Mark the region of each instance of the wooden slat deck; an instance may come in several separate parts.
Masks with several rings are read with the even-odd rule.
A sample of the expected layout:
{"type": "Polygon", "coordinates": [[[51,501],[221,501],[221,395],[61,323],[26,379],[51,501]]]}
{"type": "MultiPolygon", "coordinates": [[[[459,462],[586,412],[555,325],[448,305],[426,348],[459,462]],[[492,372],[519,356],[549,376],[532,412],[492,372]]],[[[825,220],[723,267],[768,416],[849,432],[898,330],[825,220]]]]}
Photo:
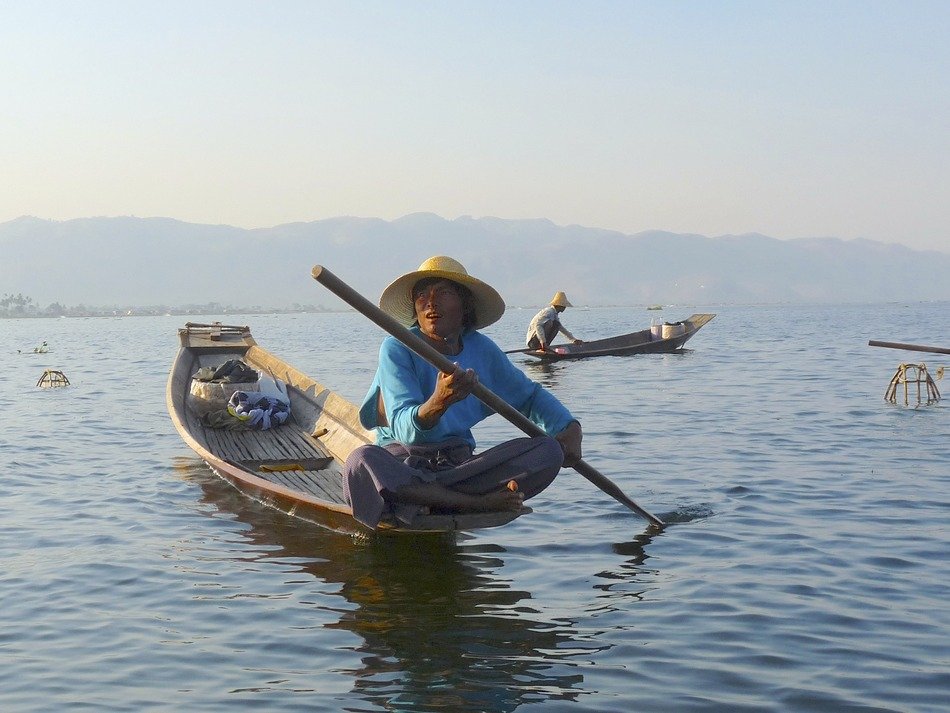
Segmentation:
{"type": "Polygon", "coordinates": [[[335,503],[345,503],[343,487],[339,464],[322,447],[319,442],[292,420],[278,427],[265,431],[246,430],[238,431],[205,427],[195,415],[188,413],[189,429],[199,441],[203,441],[211,451],[223,459],[237,463],[253,471],[256,476],[291,489],[307,493],[315,497],[335,503]],[[285,470],[267,470],[266,467],[276,468],[300,464],[303,469],[285,470]]]}

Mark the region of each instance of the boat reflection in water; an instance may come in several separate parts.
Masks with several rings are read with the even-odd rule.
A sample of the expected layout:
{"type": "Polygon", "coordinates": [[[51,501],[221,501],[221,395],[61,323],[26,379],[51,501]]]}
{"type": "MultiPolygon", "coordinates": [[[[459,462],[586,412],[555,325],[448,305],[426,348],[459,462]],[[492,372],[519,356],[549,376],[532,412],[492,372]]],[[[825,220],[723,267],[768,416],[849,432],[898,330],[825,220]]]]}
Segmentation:
{"type": "MultiPolygon", "coordinates": [[[[358,654],[361,668],[335,671],[353,676],[352,694],[383,709],[433,709],[457,711],[513,711],[526,702],[575,699],[584,692],[579,665],[605,646],[578,635],[569,622],[531,620],[531,592],[513,590],[498,573],[504,562],[489,550],[464,546],[465,535],[439,534],[390,535],[360,539],[293,519],[249,500],[200,466],[185,477],[203,488],[203,503],[250,526],[239,534],[253,545],[253,553],[262,560],[279,560],[285,568],[288,563],[324,583],[339,584],[338,593],[355,607],[343,608],[332,601],[332,592],[315,605],[321,613],[336,612],[340,619],[322,626],[353,632],[363,643],[348,649],[358,654]]],[[[245,564],[249,552],[242,548],[234,557],[245,564]]],[[[288,585],[300,590],[299,582],[288,585]]]]}

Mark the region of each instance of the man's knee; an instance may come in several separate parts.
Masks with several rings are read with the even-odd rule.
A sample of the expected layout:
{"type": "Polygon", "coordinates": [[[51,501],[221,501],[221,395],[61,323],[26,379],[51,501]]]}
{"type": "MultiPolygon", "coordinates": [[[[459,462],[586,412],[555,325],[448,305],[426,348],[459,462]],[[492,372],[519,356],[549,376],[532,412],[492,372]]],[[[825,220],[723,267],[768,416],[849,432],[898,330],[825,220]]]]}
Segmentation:
{"type": "Polygon", "coordinates": [[[539,446],[538,455],[539,461],[548,467],[554,467],[559,469],[563,466],[564,454],[560,444],[554,437],[549,436],[539,437],[540,442],[539,446]]]}
{"type": "Polygon", "coordinates": [[[348,456],[345,461],[343,468],[343,473],[345,476],[366,466],[372,470],[374,466],[378,467],[387,467],[394,458],[387,450],[379,446],[371,444],[367,444],[355,448],[348,456]]]}
{"type": "Polygon", "coordinates": [[[515,478],[526,499],[533,497],[548,487],[554,480],[563,464],[563,452],[557,440],[548,436],[532,438],[535,443],[535,447],[532,454],[533,466],[529,472],[515,478]]]}

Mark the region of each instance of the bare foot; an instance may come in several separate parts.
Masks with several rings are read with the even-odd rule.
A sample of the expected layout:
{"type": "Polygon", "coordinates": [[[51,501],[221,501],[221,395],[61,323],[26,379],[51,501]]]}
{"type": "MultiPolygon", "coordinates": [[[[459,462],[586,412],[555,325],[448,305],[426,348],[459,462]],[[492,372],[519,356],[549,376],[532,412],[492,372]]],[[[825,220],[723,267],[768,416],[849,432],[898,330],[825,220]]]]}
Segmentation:
{"type": "Polygon", "coordinates": [[[482,496],[486,511],[491,511],[506,510],[515,511],[520,510],[523,506],[524,495],[521,492],[506,489],[488,493],[482,496]]]}
{"type": "Polygon", "coordinates": [[[428,483],[414,482],[404,486],[396,492],[384,491],[383,497],[395,502],[405,502],[429,507],[442,512],[478,512],[501,511],[519,511],[523,506],[524,496],[522,492],[510,490],[506,488],[478,495],[464,493],[449,489],[437,483],[428,483]]]}

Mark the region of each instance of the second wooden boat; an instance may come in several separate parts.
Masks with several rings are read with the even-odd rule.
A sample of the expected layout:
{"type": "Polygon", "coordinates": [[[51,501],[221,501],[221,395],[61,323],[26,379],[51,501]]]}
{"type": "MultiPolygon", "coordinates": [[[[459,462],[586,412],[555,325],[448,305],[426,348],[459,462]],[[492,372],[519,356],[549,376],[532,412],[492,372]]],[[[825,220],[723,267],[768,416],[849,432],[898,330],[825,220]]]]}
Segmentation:
{"type": "MultiPolygon", "coordinates": [[[[373,442],[373,433],[360,425],[356,406],[255,343],[248,327],[190,323],[179,331],[180,347],[167,381],[166,400],[170,416],[181,437],[213,471],[250,497],[297,517],[344,532],[368,532],[367,528],[355,520],[343,493],[342,464],[354,448],[373,442]],[[286,423],[268,430],[232,430],[207,426],[195,406],[192,378],[202,367],[217,367],[236,358],[261,373],[285,382],[290,400],[290,417],[286,423]]],[[[438,531],[443,532],[501,526],[532,510],[526,506],[519,512],[420,514],[408,525],[391,521],[380,522],[380,530],[438,531]]]]}
{"type": "Polygon", "coordinates": [[[663,325],[658,325],[660,329],[650,328],[627,334],[599,340],[587,341],[577,344],[555,344],[545,351],[527,349],[513,350],[507,353],[519,352],[544,361],[555,361],[600,356],[621,356],[625,355],[674,352],[678,350],[708,322],[715,317],[715,314],[697,313],[679,323],[663,325]],[[664,336],[663,327],[669,327],[668,336],[664,336]]]}

